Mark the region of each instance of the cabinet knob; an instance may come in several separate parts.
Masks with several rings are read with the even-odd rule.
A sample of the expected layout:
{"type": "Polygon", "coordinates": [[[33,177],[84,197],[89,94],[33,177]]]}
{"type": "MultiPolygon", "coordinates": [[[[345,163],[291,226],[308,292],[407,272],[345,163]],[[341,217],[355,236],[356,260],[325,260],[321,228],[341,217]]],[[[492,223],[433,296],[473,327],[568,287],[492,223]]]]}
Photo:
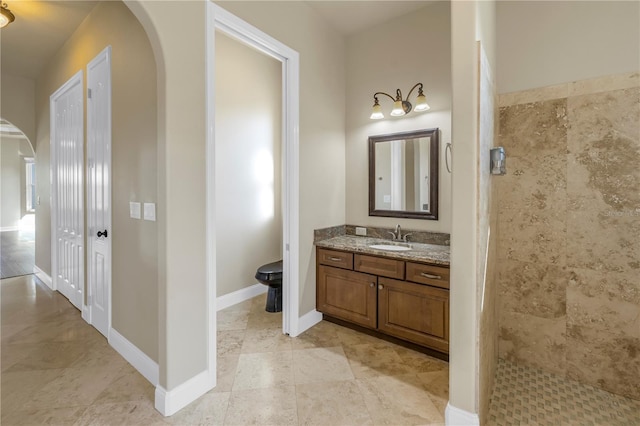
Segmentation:
{"type": "Polygon", "coordinates": [[[376,283],[372,282],[368,285],[372,288],[376,285],[374,284],[376,283]]]}
{"type": "Polygon", "coordinates": [[[385,287],[381,284],[379,284],[378,287],[379,290],[383,290],[384,288],[385,287]]]}

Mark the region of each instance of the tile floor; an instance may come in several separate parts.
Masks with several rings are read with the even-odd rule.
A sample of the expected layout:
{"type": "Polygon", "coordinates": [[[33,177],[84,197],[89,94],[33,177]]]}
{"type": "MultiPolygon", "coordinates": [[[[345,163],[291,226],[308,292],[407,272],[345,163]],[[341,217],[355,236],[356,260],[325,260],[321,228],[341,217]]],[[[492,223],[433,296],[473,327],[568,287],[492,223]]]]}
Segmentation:
{"type": "Polygon", "coordinates": [[[488,426],[548,425],[553,426],[640,426],[640,402],[629,399],[543,371],[519,365],[503,360],[499,360],[496,376],[495,387],[488,418],[488,426]]]}
{"type": "Polygon", "coordinates": [[[250,424],[273,425],[441,424],[448,399],[448,364],[419,353],[324,321],[295,339],[281,334],[281,315],[264,312],[265,295],[218,312],[218,386],[174,416],[164,418],[153,409],[154,388],[111,348],[103,337],[80,318],[80,313],[60,295],[50,291],[30,275],[1,281],[1,425],[43,424],[178,425],[211,424],[245,425],[250,424]]]}
{"type": "Polygon", "coordinates": [[[21,231],[6,231],[0,232],[0,278],[5,278],[24,275],[33,273],[35,250],[35,235],[33,230],[23,230],[21,231]]]}

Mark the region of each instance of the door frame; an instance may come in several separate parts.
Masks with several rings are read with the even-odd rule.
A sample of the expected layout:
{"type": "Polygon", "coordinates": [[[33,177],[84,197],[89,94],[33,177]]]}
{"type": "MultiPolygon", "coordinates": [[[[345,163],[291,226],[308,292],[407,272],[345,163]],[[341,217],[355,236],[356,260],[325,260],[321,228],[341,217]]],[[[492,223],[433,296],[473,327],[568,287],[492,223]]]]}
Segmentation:
{"type": "MultiPolygon", "coordinates": [[[[50,204],[51,208],[50,212],[51,222],[51,272],[52,290],[59,291],[57,287],[57,274],[58,276],[57,263],[58,258],[57,243],[58,236],[57,229],[57,219],[58,197],[56,172],[58,168],[58,153],[55,140],[56,130],[55,103],[59,97],[65,93],[71,88],[79,84],[83,95],[80,97],[82,105],[83,115],[83,124],[84,122],[84,85],[83,70],[79,70],[64,83],[49,98],[50,131],[50,204]]],[[[81,312],[84,305],[85,285],[85,257],[86,251],[82,256],[82,270],[80,274],[81,285],[80,294],[75,296],[81,298],[79,305],[81,312]]],[[[84,186],[84,123],[82,126],[81,162],[80,184],[84,186]]],[[[85,234],[85,222],[84,218],[85,208],[84,199],[80,201],[82,213],[79,217],[81,222],[79,228],[85,234]]],[[[82,235],[83,249],[86,250],[86,235],[82,235]]],[[[81,190],[79,195],[83,196],[84,190],[81,190]]]]}
{"type": "MultiPolygon", "coordinates": [[[[86,224],[86,278],[87,298],[86,303],[83,307],[82,317],[88,323],[93,325],[94,288],[95,284],[92,279],[93,266],[92,255],[94,241],[93,236],[96,231],[92,218],[90,205],[93,180],[92,169],[95,141],[91,138],[89,112],[89,102],[87,101],[86,121],[87,129],[87,136],[86,187],[87,217],[86,224]]],[[[111,333],[112,317],[112,196],[111,185],[113,180],[109,180],[108,196],[108,210],[106,227],[111,236],[105,239],[108,249],[108,267],[109,271],[107,304],[108,306],[107,335],[105,336],[108,340],[111,333]]],[[[103,61],[109,63],[109,91],[107,112],[109,124],[108,142],[112,148],[112,117],[111,62],[111,46],[109,45],[94,57],[87,65],[87,98],[89,87],[91,69],[103,61]]],[[[108,175],[111,179],[112,161],[112,149],[108,149],[108,175]]]]}
{"type": "Polygon", "coordinates": [[[216,317],[216,237],[215,220],[216,216],[215,191],[215,36],[216,30],[277,60],[282,63],[282,180],[283,244],[283,333],[295,336],[299,334],[299,127],[299,53],[215,4],[207,1],[206,50],[206,117],[207,123],[206,146],[206,238],[207,284],[208,370],[215,381],[216,367],[217,326],[216,317]]]}

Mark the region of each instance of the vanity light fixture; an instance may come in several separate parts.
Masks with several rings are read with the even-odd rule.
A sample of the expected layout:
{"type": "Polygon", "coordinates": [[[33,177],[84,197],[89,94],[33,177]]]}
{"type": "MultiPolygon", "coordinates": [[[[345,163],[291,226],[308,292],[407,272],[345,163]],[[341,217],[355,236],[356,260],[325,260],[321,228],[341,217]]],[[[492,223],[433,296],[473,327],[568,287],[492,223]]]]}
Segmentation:
{"type": "Polygon", "coordinates": [[[380,104],[379,105],[378,95],[384,95],[390,98],[394,103],[393,108],[390,114],[392,116],[402,116],[409,113],[413,107],[409,100],[409,98],[414,89],[418,88],[418,95],[416,99],[415,111],[420,112],[429,110],[430,108],[426,101],[426,97],[423,92],[423,83],[418,83],[412,87],[408,94],[406,99],[404,101],[400,89],[397,89],[395,98],[384,92],[376,92],[374,95],[374,103],[370,119],[380,119],[384,118],[380,104]]]}
{"type": "Polygon", "coordinates": [[[0,6],[0,28],[4,28],[15,20],[15,16],[13,14],[7,7],[8,7],[6,3],[1,3],[0,6]]]}

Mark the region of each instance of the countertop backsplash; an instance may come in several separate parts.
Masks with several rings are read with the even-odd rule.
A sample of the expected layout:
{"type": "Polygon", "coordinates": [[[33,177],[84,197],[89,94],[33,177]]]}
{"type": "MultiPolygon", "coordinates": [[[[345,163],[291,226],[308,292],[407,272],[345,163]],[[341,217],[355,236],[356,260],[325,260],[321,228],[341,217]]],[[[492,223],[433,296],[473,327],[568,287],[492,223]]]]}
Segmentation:
{"type": "MultiPolygon", "coordinates": [[[[450,234],[426,231],[420,231],[402,228],[402,234],[409,234],[408,241],[414,243],[441,245],[450,246],[450,234]]],[[[356,235],[356,225],[340,225],[332,227],[314,230],[314,242],[316,242],[344,235],[356,235]]],[[[395,231],[395,227],[391,228],[369,227],[362,227],[367,229],[367,238],[391,239],[389,232],[395,231]]]]}

